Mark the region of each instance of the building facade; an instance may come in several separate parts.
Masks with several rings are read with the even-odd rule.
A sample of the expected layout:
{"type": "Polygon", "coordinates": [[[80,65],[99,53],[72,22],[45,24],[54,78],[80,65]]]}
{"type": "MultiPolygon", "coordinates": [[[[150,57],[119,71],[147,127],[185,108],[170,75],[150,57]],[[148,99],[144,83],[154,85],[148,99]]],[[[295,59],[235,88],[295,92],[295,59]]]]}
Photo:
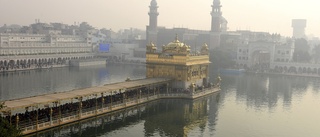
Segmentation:
{"type": "Polygon", "coordinates": [[[92,34],[88,33],[82,36],[71,35],[51,34],[36,34],[16,33],[0,33],[0,56],[11,56],[28,55],[51,54],[64,54],[69,53],[67,54],[80,53],[91,53],[92,51],[91,35],[92,34]]]}
{"type": "Polygon", "coordinates": [[[149,7],[150,9],[148,15],[149,13],[149,25],[147,26],[146,33],[146,42],[148,43],[152,42],[159,47],[157,48],[161,50],[161,46],[166,44],[166,43],[170,42],[175,35],[178,34],[180,39],[186,43],[190,43],[190,45],[193,45],[190,50],[195,50],[200,49],[202,43],[208,43],[209,49],[212,49],[220,46],[220,34],[221,32],[225,32],[227,29],[227,20],[224,18],[222,16],[220,0],[214,0],[212,7],[211,18],[212,16],[211,29],[212,30],[196,30],[185,28],[174,28],[170,29],[163,27],[159,27],[157,21],[158,23],[158,18],[157,18],[159,14],[158,9],[159,8],[158,4],[156,0],[152,0],[149,7]]]}
{"type": "Polygon", "coordinates": [[[11,71],[25,69],[32,69],[36,68],[62,66],[68,65],[68,61],[72,59],[81,59],[92,58],[96,55],[93,54],[92,31],[88,25],[84,29],[83,24],[79,26],[68,26],[63,24],[57,23],[53,23],[49,24],[45,23],[40,23],[38,20],[35,24],[31,24],[30,27],[25,26],[16,31],[5,31],[4,33],[0,33],[0,71],[11,71]]]}
{"type": "Polygon", "coordinates": [[[306,19],[293,19],[292,21],[293,35],[292,37],[297,39],[299,38],[303,38],[307,39],[306,38],[305,30],[307,21],[306,19]]]}
{"type": "Polygon", "coordinates": [[[255,66],[258,67],[268,69],[273,66],[274,63],[279,63],[283,62],[284,63],[293,62],[294,45],[294,41],[290,39],[288,39],[285,43],[269,41],[253,41],[237,46],[237,56],[236,60],[235,60],[238,66],[242,68],[250,68],[255,66]]]}

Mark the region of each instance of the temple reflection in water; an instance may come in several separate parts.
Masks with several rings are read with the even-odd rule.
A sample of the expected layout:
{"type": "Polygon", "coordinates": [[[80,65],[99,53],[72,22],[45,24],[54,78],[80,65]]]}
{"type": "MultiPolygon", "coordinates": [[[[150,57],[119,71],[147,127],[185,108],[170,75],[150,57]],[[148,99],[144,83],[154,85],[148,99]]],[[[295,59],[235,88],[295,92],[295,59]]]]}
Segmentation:
{"type": "MultiPolygon", "coordinates": [[[[237,89],[236,96],[237,100],[245,100],[247,105],[252,107],[259,108],[266,106],[270,109],[275,108],[279,100],[282,100],[285,106],[290,108],[292,104],[292,97],[296,94],[304,94],[305,90],[310,87],[314,88],[319,87],[319,79],[312,79],[304,77],[300,77],[280,76],[276,76],[254,75],[243,75],[238,77],[228,76],[223,76],[224,82],[222,88],[222,90],[233,88],[237,89]],[[230,87],[231,85],[236,87],[230,87]]],[[[227,93],[222,93],[225,94],[227,93]]]]}

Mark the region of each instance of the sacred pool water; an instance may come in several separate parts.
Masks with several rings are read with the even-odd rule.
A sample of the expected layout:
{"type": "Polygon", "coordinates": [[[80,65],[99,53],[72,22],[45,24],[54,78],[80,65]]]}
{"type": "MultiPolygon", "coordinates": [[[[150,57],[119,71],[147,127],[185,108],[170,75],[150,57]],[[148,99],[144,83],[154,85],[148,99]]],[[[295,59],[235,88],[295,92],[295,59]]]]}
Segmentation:
{"type": "MultiPolygon", "coordinates": [[[[56,128],[54,128],[31,135],[34,136],[62,137],[75,136],[95,136],[108,137],[131,136],[201,136],[205,137],[209,136],[226,137],[232,136],[243,137],[251,137],[282,136],[299,137],[304,136],[315,137],[320,135],[320,78],[295,77],[274,75],[248,74],[241,75],[221,75],[222,79],[222,89],[219,93],[195,100],[184,100],[178,99],[164,100],[160,100],[108,114],[56,128]]],[[[101,85],[123,81],[128,77],[132,79],[139,79],[145,77],[145,65],[130,65],[110,64],[106,66],[101,66],[74,68],[55,68],[40,70],[34,70],[11,73],[0,73],[0,101],[5,100],[50,93],[66,91],[74,89],[101,85]]],[[[212,71],[210,75],[212,82],[217,75],[212,71]]]]}

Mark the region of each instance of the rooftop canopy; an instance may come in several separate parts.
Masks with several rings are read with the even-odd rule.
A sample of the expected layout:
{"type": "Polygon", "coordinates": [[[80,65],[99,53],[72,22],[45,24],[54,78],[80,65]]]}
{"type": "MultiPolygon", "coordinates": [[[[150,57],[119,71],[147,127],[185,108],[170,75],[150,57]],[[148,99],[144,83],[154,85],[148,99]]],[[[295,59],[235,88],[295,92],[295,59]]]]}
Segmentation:
{"type": "Polygon", "coordinates": [[[127,90],[131,89],[135,89],[141,87],[145,87],[156,84],[164,83],[169,81],[172,79],[164,78],[151,78],[147,79],[133,80],[124,82],[109,84],[107,84],[103,86],[87,88],[82,89],[78,89],[66,92],[55,93],[42,95],[31,97],[24,98],[5,101],[5,107],[6,105],[5,111],[11,111],[16,109],[34,106],[36,106],[40,104],[45,104],[57,102],[64,100],[72,99],[76,98],[89,96],[94,95],[99,95],[103,94],[107,95],[111,95],[113,91],[115,91],[121,89],[127,90]]]}

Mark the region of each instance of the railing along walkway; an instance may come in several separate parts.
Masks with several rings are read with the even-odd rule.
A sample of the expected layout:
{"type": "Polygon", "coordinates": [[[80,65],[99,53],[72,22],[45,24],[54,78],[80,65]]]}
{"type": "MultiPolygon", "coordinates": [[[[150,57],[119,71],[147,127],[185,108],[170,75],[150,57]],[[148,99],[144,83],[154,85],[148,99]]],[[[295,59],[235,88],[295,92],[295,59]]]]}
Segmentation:
{"type": "Polygon", "coordinates": [[[196,92],[192,94],[180,93],[155,94],[142,96],[139,98],[135,97],[133,98],[125,99],[122,103],[121,101],[109,103],[107,104],[103,104],[103,107],[94,106],[90,108],[85,108],[80,111],[73,111],[69,113],[65,114],[61,114],[61,118],[58,117],[60,116],[54,116],[48,120],[48,118],[39,119],[37,125],[37,123],[32,121],[28,123],[23,123],[25,124],[20,123],[19,125],[23,133],[23,134],[27,134],[50,128],[64,124],[74,122],[79,120],[88,118],[118,110],[148,102],[153,101],[159,99],[178,98],[187,99],[193,99],[207,95],[216,92],[220,90],[220,88],[207,88],[207,89],[196,92]]]}

